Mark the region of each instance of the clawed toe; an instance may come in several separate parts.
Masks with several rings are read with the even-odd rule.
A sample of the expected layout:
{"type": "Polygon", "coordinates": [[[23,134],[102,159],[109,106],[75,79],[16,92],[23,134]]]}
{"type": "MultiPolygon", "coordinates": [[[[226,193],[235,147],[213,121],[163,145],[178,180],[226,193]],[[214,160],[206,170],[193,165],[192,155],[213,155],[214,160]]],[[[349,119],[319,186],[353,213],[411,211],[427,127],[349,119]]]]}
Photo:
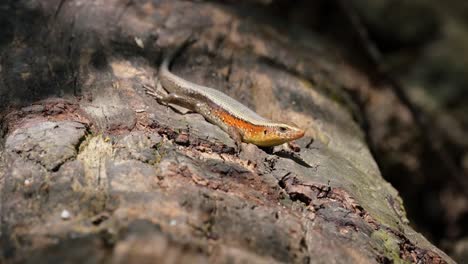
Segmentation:
{"type": "Polygon", "coordinates": [[[145,93],[153,97],[157,100],[159,101],[164,97],[163,94],[154,89],[155,88],[149,85],[143,84],[143,88],[145,89],[145,93]]]}

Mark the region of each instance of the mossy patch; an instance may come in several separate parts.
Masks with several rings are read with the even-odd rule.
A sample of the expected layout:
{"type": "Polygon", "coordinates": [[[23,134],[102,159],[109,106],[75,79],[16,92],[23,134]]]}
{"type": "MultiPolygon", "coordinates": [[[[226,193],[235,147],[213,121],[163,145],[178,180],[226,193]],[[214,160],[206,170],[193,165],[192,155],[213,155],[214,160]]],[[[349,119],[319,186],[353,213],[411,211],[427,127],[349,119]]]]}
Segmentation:
{"type": "Polygon", "coordinates": [[[383,230],[379,230],[374,232],[371,235],[372,239],[376,240],[381,247],[379,250],[380,251],[384,254],[384,256],[390,259],[396,264],[411,263],[400,258],[400,248],[398,239],[393,235],[383,230]]]}

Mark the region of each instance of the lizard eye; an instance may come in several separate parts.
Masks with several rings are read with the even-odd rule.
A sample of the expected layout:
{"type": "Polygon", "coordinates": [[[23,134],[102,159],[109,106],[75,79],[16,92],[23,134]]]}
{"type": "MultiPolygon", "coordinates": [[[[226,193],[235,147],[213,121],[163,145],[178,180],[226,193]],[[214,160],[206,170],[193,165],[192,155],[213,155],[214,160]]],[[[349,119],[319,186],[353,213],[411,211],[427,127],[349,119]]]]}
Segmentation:
{"type": "Polygon", "coordinates": [[[285,127],[279,127],[279,131],[282,132],[286,132],[287,130],[287,128],[285,127]]]}
{"type": "Polygon", "coordinates": [[[267,134],[267,130],[265,130],[263,132],[265,136],[267,134]]]}

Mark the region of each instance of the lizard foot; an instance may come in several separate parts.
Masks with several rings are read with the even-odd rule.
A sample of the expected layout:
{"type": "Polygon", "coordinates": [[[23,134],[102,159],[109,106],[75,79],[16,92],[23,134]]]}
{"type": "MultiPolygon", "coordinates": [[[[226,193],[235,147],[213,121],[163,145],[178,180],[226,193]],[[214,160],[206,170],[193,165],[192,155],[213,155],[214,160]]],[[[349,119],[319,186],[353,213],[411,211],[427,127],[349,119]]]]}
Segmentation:
{"type": "Polygon", "coordinates": [[[153,97],[159,102],[163,102],[165,97],[165,95],[161,92],[158,91],[153,87],[149,85],[144,84],[143,87],[145,90],[146,94],[147,94],[153,97]]]}

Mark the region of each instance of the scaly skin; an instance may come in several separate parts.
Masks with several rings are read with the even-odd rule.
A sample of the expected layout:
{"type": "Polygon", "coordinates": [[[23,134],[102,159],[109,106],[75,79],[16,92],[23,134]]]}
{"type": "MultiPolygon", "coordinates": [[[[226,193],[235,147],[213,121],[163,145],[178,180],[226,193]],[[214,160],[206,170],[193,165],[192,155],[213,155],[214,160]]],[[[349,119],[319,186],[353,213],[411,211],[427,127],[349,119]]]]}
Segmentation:
{"type": "Polygon", "coordinates": [[[265,147],[275,146],[300,138],[305,134],[304,130],[294,126],[283,123],[271,121],[260,116],[244,105],[223,93],[215,89],[195,84],[185,80],[171,73],[169,69],[172,60],[175,56],[185,45],[182,46],[165,58],[159,69],[159,83],[168,93],[168,95],[164,95],[154,90],[148,88],[148,94],[152,95],[159,101],[165,103],[170,103],[182,106],[199,113],[203,116],[210,122],[217,125],[225,131],[238,143],[241,141],[265,147]]]}

